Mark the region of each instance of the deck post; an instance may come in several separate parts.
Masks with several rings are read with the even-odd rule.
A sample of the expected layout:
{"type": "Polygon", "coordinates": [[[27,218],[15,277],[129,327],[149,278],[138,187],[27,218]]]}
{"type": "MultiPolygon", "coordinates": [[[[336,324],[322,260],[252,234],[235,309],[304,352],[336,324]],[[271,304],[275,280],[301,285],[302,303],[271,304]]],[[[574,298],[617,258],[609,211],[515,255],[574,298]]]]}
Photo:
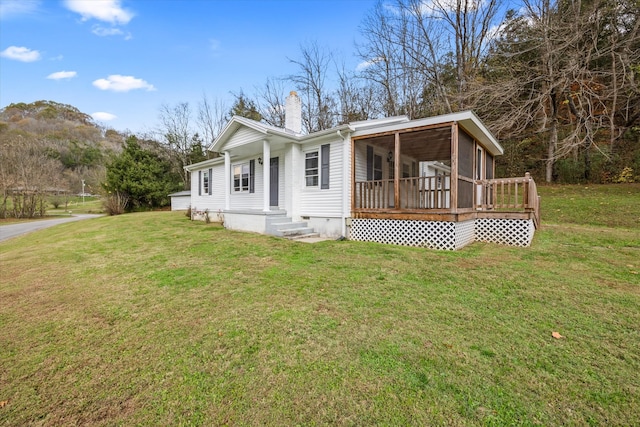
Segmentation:
{"type": "Polygon", "coordinates": [[[455,214],[458,210],[458,126],[457,122],[453,122],[451,126],[451,176],[450,189],[451,187],[450,196],[451,200],[450,201],[451,212],[455,214]]]}
{"type": "Polygon", "coordinates": [[[394,161],[394,205],[395,209],[401,209],[400,200],[400,187],[401,165],[400,149],[401,145],[400,140],[400,135],[397,131],[394,136],[394,148],[395,146],[394,161]]]}
{"type": "Polygon", "coordinates": [[[530,176],[530,172],[526,172],[525,175],[524,183],[523,188],[523,207],[525,210],[530,208],[529,197],[530,176]]]}

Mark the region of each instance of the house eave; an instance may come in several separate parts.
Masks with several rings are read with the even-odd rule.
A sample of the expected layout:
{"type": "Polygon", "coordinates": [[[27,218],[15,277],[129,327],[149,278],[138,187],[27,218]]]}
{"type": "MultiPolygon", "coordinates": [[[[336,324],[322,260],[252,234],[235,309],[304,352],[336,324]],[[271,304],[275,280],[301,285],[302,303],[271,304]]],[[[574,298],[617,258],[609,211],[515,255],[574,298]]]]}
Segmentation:
{"type": "Polygon", "coordinates": [[[224,158],[222,157],[218,157],[213,159],[209,159],[204,161],[184,166],[184,169],[189,172],[206,168],[217,164],[224,163],[224,158]]]}
{"type": "Polygon", "coordinates": [[[396,121],[383,122],[378,126],[367,126],[359,129],[356,125],[353,138],[374,135],[380,133],[393,132],[397,131],[402,132],[410,128],[413,129],[417,128],[442,124],[443,126],[449,123],[457,123],[491,153],[493,156],[502,155],[504,150],[497,140],[485,126],[473,111],[469,110],[465,111],[453,113],[413,120],[401,120],[401,117],[395,117],[396,121]]]}

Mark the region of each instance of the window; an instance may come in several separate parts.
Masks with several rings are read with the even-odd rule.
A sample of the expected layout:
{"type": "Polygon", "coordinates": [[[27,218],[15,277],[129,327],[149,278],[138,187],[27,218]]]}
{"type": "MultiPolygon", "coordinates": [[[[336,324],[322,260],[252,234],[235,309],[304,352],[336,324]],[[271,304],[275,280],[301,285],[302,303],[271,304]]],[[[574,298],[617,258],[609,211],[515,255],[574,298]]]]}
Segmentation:
{"type": "Polygon", "coordinates": [[[410,168],[409,164],[404,163],[402,169],[402,177],[404,178],[408,178],[411,176],[410,173],[410,168]]]}
{"type": "Polygon", "coordinates": [[[330,144],[325,144],[320,147],[320,150],[316,150],[305,153],[305,185],[308,187],[316,187],[320,185],[321,189],[330,189],[330,144]]]}
{"type": "Polygon", "coordinates": [[[211,194],[210,192],[209,171],[203,171],[202,175],[203,175],[202,185],[203,193],[206,194],[211,194]]]}
{"type": "Polygon", "coordinates": [[[212,184],[211,186],[212,168],[207,170],[202,170],[198,171],[198,195],[212,195],[212,184]]]}
{"type": "Polygon", "coordinates": [[[320,152],[316,151],[305,153],[305,179],[307,187],[318,186],[319,169],[318,168],[319,153],[320,152]]]}
{"type": "Polygon", "coordinates": [[[232,170],[233,176],[233,192],[247,192],[254,193],[254,185],[255,165],[254,160],[250,160],[252,161],[246,163],[234,165],[232,170]]]}

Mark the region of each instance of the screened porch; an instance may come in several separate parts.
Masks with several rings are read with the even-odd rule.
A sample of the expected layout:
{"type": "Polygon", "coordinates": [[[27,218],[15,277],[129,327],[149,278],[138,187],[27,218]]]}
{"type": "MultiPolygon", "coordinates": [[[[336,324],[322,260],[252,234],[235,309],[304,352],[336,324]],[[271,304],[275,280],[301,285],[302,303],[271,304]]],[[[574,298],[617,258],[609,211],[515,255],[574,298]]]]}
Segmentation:
{"type": "Polygon", "coordinates": [[[494,156],[501,154],[492,144],[474,139],[462,126],[454,122],[359,137],[353,139],[352,213],[355,218],[427,219],[457,220],[458,216],[465,219],[472,215],[477,217],[480,212],[520,213],[529,218],[538,216],[536,203],[538,199],[535,183],[530,176],[494,181],[494,156]]]}

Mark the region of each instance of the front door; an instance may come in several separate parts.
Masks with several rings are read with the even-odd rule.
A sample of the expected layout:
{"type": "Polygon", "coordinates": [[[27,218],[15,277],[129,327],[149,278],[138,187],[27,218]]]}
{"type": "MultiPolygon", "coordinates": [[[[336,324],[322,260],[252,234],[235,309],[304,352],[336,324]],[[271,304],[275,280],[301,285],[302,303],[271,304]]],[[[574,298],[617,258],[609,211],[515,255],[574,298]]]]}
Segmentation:
{"type": "Polygon", "coordinates": [[[278,207],[279,203],[279,195],[278,191],[279,185],[279,158],[275,157],[270,159],[270,206],[274,207],[278,207]]]}

